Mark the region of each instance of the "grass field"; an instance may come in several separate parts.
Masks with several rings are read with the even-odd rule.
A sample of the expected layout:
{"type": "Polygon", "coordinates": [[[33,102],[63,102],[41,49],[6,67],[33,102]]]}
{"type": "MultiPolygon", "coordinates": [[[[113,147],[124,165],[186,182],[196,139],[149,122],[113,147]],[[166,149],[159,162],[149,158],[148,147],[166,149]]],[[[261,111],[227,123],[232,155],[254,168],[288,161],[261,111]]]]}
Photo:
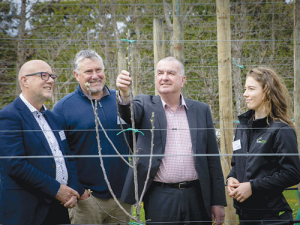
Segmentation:
{"type": "Polygon", "coordinates": [[[287,190],[283,192],[284,195],[293,211],[293,218],[296,219],[298,212],[299,207],[299,203],[297,195],[297,190],[287,190]]]}

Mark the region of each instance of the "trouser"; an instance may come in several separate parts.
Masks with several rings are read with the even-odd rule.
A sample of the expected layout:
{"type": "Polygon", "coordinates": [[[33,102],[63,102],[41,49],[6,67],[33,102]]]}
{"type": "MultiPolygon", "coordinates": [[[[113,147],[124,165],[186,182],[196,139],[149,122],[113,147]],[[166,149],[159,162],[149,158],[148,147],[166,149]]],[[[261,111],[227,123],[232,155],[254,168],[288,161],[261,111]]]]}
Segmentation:
{"type": "MultiPolygon", "coordinates": [[[[84,200],[80,200],[77,205],[73,208],[69,210],[70,219],[72,224],[95,224],[122,223],[121,220],[125,223],[129,223],[129,218],[119,207],[113,198],[105,199],[98,198],[91,195],[90,197],[84,200]]],[[[120,203],[130,215],[131,209],[131,205],[122,202],[118,199],[120,203]]]]}
{"type": "Polygon", "coordinates": [[[263,218],[255,220],[256,219],[246,217],[240,216],[239,215],[240,225],[289,225],[294,224],[290,221],[293,221],[293,217],[291,212],[286,212],[281,215],[270,217],[263,218]]]}
{"type": "Polygon", "coordinates": [[[210,215],[208,215],[202,200],[203,199],[199,182],[194,186],[183,189],[168,187],[158,186],[152,183],[144,198],[145,212],[147,220],[152,220],[146,223],[148,224],[167,224],[165,225],[174,224],[190,224],[194,225],[199,224],[207,224],[212,225],[210,215]]]}
{"type": "Polygon", "coordinates": [[[46,225],[63,224],[70,224],[69,216],[68,213],[68,209],[63,206],[58,200],[54,199],[50,205],[47,215],[42,225],[46,225]]]}

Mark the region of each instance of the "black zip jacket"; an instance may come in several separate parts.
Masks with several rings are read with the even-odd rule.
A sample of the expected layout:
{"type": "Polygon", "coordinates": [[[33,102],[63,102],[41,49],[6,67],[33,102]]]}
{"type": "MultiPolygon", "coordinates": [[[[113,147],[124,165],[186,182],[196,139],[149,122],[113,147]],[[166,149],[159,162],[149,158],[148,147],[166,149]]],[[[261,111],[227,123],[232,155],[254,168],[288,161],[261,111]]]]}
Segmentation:
{"type": "Polygon", "coordinates": [[[254,111],[251,110],[239,116],[240,123],[237,128],[233,145],[234,155],[231,163],[232,169],[228,177],[235,177],[240,183],[245,182],[250,182],[252,190],[252,195],[242,203],[234,200],[234,205],[237,210],[237,214],[242,214],[251,216],[255,215],[263,218],[269,215],[273,215],[283,211],[291,211],[291,210],[282,193],[285,188],[298,184],[300,179],[300,163],[298,155],[286,155],[291,153],[298,154],[296,133],[293,128],[286,124],[279,121],[274,121],[269,118],[267,123],[267,118],[253,120],[254,111]],[[246,154],[246,156],[236,156],[236,154],[246,154]],[[265,154],[264,156],[254,155],[255,154],[265,154]]]}

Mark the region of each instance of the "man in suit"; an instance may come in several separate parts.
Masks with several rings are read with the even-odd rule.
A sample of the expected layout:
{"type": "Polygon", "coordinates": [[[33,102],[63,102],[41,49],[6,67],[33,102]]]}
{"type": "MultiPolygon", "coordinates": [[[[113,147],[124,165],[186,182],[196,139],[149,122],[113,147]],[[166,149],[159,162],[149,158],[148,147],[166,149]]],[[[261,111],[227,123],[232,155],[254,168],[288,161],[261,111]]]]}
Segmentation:
{"type": "Polygon", "coordinates": [[[66,138],[56,115],[45,108],[44,102],[52,96],[54,82],[57,76],[52,73],[52,69],[46,62],[39,60],[33,60],[26,63],[21,67],[18,77],[22,92],[18,98],[0,111],[0,156],[2,156],[0,167],[1,182],[0,203],[0,222],[5,225],[16,224],[40,225],[41,224],[69,224],[68,209],[76,206],[79,195],[77,191],[78,181],[76,168],[72,159],[63,157],[68,149],[66,138]]]}
{"type": "MultiPolygon", "coordinates": [[[[143,200],[145,206],[146,218],[154,222],[170,222],[174,224],[183,224],[179,221],[195,221],[191,224],[209,224],[215,220],[216,224],[220,225],[224,219],[224,208],[226,204],[223,174],[218,156],[203,156],[195,157],[191,154],[219,154],[209,106],[203,103],[184,98],[180,91],[186,80],[183,63],[172,57],[167,57],[158,62],[155,73],[155,86],[159,96],[141,95],[136,97],[133,102],[135,124],[137,129],[142,129],[145,135],[138,133],[136,146],[139,155],[144,154],[149,155],[151,146],[151,116],[154,111],[154,145],[153,154],[165,154],[164,158],[156,155],[153,159],[145,196],[143,200]]],[[[126,122],[130,123],[130,113],[129,102],[131,77],[128,72],[123,70],[117,78],[117,86],[119,90],[119,104],[121,116],[126,122]]],[[[137,164],[138,178],[138,193],[141,194],[146,179],[149,162],[149,157],[140,157],[137,164]]],[[[125,202],[132,204],[136,201],[134,197],[133,170],[129,170],[121,198],[125,202]]]]}

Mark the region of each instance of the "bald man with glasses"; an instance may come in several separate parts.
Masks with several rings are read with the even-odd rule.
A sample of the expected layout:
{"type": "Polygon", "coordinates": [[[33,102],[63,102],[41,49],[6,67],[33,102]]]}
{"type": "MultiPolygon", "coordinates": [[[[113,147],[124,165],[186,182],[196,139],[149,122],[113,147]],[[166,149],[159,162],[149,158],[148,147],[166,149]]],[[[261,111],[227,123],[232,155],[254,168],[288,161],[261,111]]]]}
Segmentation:
{"type": "Polygon", "coordinates": [[[41,60],[33,60],[26,63],[21,67],[18,77],[22,92],[13,102],[0,111],[0,177],[1,181],[0,192],[0,224],[26,224],[30,225],[51,224],[69,224],[68,209],[76,206],[79,197],[77,172],[75,162],[72,158],[65,158],[64,156],[69,150],[64,132],[56,115],[52,112],[46,109],[44,102],[52,97],[54,83],[57,78],[52,72],[51,67],[45,62],[41,60]]]}

